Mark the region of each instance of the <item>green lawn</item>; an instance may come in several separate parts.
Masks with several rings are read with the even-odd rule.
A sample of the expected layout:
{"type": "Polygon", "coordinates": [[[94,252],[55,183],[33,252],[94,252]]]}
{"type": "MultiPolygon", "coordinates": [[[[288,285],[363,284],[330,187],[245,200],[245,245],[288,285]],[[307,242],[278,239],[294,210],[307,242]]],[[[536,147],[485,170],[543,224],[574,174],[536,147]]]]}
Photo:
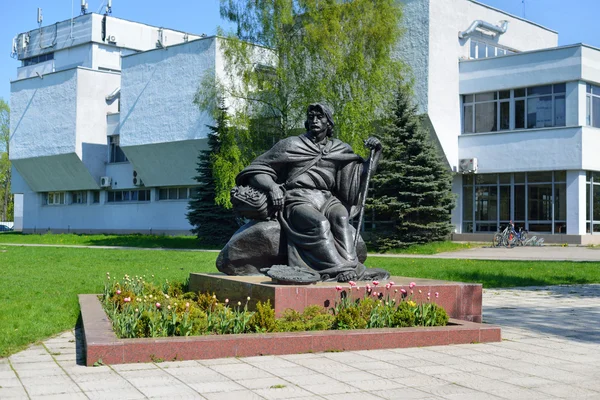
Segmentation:
{"type": "MultiPolygon", "coordinates": [[[[79,313],[77,293],[100,293],[107,271],[113,276],[133,275],[146,275],[147,279],[159,283],[165,280],[183,280],[192,272],[217,272],[214,263],[218,253],[211,252],[193,252],[138,250],[86,249],[41,247],[22,247],[4,246],[0,245],[0,268],[3,288],[0,292],[0,357],[4,357],[23,349],[29,344],[71,328],[75,325],[79,313]]],[[[432,259],[417,259],[378,257],[370,257],[367,262],[368,266],[388,269],[394,275],[452,280],[483,283],[484,287],[499,287],[565,284],[600,283],[600,263],[497,261],[432,259]]]]}
{"type": "Polygon", "coordinates": [[[100,234],[93,235],[77,234],[23,234],[15,232],[8,232],[6,233],[0,233],[0,244],[4,243],[17,244],[42,244],[65,245],[100,246],[117,246],[128,247],[151,248],[192,249],[210,249],[215,247],[201,245],[195,236],[177,236],[155,235],[136,234],[122,235],[100,234]]]}

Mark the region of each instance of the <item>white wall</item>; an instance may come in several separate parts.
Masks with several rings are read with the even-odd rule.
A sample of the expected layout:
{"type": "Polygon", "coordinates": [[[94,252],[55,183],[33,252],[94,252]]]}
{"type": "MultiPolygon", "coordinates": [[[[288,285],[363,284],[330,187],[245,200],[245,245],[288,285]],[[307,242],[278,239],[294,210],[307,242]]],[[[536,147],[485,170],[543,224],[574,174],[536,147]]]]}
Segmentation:
{"type": "MultiPolygon", "coordinates": [[[[476,157],[478,161],[478,173],[568,170],[577,170],[582,168],[582,149],[584,138],[583,127],[563,127],[557,128],[509,131],[481,134],[463,135],[459,136],[459,158],[471,158],[476,157]]],[[[595,163],[600,167],[600,162],[595,163]]]]}
{"type": "Polygon", "coordinates": [[[54,155],[75,152],[76,138],[77,69],[72,69],[46,75],[41,79],[36,77],[11,83],[11,113],[10,117],[11,123],[10,136],[11,160],[54,155]]]}
{"type": "MultiPolygon", "coordinates": [[[[465,30],[477,19],[499,26],[502,20],[509,21],[507,32],[493,37],[477,31],[469,38],[521,51],[556,46],[558,38],[556,33],[508,14],[469,0],[446,0],[442,1],[431,1],[429,11],[429,37],[428,82],[427,89],[428,106],[427,111],[440,143],[450,165],[456,167],[458,160],[458,147],[457,138],[461,129],[459,85],[459,58],[468,57],[470,49],[470,40],[458,39],[458,33],[465,30]]],[[[461,91],[463,79],[461,75],[460,79],[461,91]]],[[[483,91],[480,86],[478,91],[483,91]]],[[[505,82],[511,81],[506,78],[505,82]]]]}
{"type": "Polygon", "coordinates": [[[54,53],[54,60],[55,70],[57,71],[65,69],[70,69],[79,66],[89,68],[93,68],[92,58],[93,60],[92,47],[91,43],[86,43],[80,45],[63,49],[54,53]]]}

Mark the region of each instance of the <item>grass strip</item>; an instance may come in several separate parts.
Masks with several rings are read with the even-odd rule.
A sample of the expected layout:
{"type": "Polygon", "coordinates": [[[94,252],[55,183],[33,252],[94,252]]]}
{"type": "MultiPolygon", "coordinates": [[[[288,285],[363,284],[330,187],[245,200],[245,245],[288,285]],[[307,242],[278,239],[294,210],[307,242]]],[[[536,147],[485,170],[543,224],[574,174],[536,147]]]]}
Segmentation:
{"type": "MultiPolygon", "coordinates": [[[[145,275],[147,280],[159,284],[166,280],[185,280],[191,272],[216,272],[215,261],[218,253],[165,251],[24,247],[0,246],[0,269],[3,278],[0,293],[0,357],[5,357],[22,349],[30,344],[74,327],[79,315],[77,295],[81,293],[101,293],[107,271],[118,278],[127,275],[145,275]]],[[[600,283],[600,263],[578,262],[460,260],[440,259],[372,257],[367,260],[367,266],[385,268],[395,275],[481,283],[486,287],[509,287],[542,285],[600,283]]]]}

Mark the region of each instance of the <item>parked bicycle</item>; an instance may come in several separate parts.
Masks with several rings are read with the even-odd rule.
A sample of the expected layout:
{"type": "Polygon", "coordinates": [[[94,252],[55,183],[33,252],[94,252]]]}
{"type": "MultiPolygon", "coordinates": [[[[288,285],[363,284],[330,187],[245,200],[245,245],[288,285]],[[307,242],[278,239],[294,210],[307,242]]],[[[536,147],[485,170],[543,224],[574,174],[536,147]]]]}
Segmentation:
{"type": "Polygon", "coordinates": [[[503,230],[500,226],[498,232],[494,235],[493,240],[493,246],[498,247],[502,246],[507,247],[522,246],[526,244],[527,238],[527,231],[521,227],[517,232],[515,229],[514,224],[511,220],[503,230]]]}

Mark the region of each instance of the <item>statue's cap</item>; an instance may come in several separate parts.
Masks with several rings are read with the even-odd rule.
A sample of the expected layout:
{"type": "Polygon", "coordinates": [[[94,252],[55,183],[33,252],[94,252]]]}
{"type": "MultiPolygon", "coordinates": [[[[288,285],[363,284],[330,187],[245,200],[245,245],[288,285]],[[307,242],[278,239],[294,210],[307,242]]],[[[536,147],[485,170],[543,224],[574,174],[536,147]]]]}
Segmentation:
{"type": "Polygon", "coordinates": [[[313,103],[308,106],[307,111],[307,115],[312,111],[319,111],[323,113],[326,117],[328,121],[332,128],[334,126],[333,115],[331,109],[327,106],[323,104],[319,103],[313,103]]]}

